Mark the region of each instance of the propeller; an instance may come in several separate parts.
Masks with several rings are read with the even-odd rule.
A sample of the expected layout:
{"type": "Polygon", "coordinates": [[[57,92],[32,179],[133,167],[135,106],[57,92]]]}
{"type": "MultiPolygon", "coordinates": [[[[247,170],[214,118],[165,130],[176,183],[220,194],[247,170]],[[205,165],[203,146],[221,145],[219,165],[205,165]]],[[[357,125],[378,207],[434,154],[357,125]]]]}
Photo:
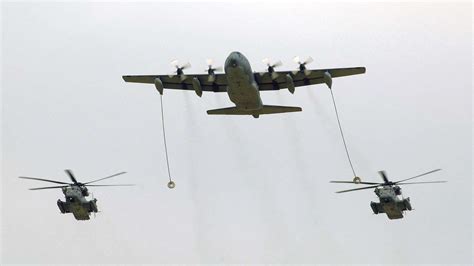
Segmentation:
{"type": "Polygon", "coordinates": [[[413,182],[401,183],[397,183],[397,185],[403,185],[418,184],[424,184],[439,183],[445,183],[448,181],[425,181],[423,182],[413,182]]]}
{"type": "Polygon", "coordinates": [[[416,176],[401,180],[395,182],[389,181],[385,172],[386,171],[379,171],[379,173],[384,181],[383,183],[367,182],[360,182],[356,183],[352,181],[329,181],[332,183],[344,183],[359,184],[372,185],[370,186],[369,186],[358,188],[339,191],[335,192],[338,193],[343,193],[353,191],[369,189],[378,187],[379,186],[386,186],[401,185],[422,184],[441,183],[445,183],[448,181],[435,181],[413,182],[404,182],[406,181],[426,175],[442,170],[440,169],[437,169],[430,171],[416,176]]]}
{"type": "Polygon", "coordinates": [[[69,183],[58,181],[46,179],[41,178],[29,177],[21,176],[18,178],[25,179],[35,180],[49,182],[58,184],[62,184],[69,185],[69,183]]]}
{"type": "Polygon", "coordinates": [[[118,173],[102,178],[91,181],[84,183],[85,185],[88,184],[94,183],[99,181],[107,179],[120,175],[127,173],[128,172],[121,172],[119,173],[118,173]]]}
{"type": "MultiPolygon", "coordinates": [[[[41,178],[31,177],[20,176],[19,178],[26,179],[41,181],[59,184],[62,184],[59,186],[52,186],[32,188],[29,190],[39,190],[50,189],[63,188],[71,186],[77,186],[82,187],[89,186],[93,187],[106,186],[134,186],[134,184],[118,184],[104,185],[90,184],[96,182],[114,177],[120,175],[127,173],[125,172],[121,172],[102,178],[91,181],[84,183],[78,182],[74,175],[72,171],[68,169],[65,170],[65,171],[67,175],[68,175],[72,182],[73,183],[70,183],[59,181],[41,178]]],[[[87,194],[87,188],[81,188],[81,190],[85,191],[87,194]]]]}
{"type": "Polygon", "coordinates": [[[70,169],[66,169],[65,171],[70,178],[73,182],[75,185],[79,185],[78,181],[77,181],[72,172],[70,169]]]}
{"type": "Polygon", "coordinates": [[[372,182],[366,182],[358,181],[360,182],[348,181],[330,181],[330,183],[340,183],[355,184],[361,184],[372,185],[376,185],[377,183],[377,185],[380,183],[372,182]]]}
{"type": "Polygon", "coordinates": [[[55,186],[45,187],[31,188],[28,190],[41,190],[48,189],[63,188],[67,187],[70,185],[66,185],[62,186],[55,186]]]}
{"type": "Polygon", "coordinates": [[[87,185],[90,187],[106,187],[121,186],[135,186],[135,184],[111,184],[109,185],[87,185]]]}
{"type": "Polygon", "coordinates": [[[429,174],[442,170],[443,169],[434,169],[436,170],[429,171],[425,173],[420,174],[416,176],[405,179],[395,182],[396,183],[398,183],[410,180],[416,178],[429,174]]]}
{"type": "MultiPolygon", "coordinates": [[[[274,63],[271,63],[270,59],[266,58],[261,61],[266,65],[267,65],[267,70],[268,72],[271,76],[272,80],[274,80],[279,77],[278,73],[275,72],[275,68],[278,67],[280,67],[282,64],[283,63],[279,60],[274,63]]],[[[264,75],[266,73],[261,73],[261,75],[264,75]]]]}
{"type": "Polygon", "coordinates": [[[306,60],[302,61],[301,60],[299,56],[295,56],[293,60],[295,63],[299,64],[299,69],[291,72],[295,75],[299,72],[304,73],[305,76],[309,76],[311,74],[311,70],[307,70],[306,67],[306,65],[314,61],[312,57],[308,57],[306,60]]]}
{"type": "Polygon", "coordinates": [[[188,61],[184,64],[180,65],[178,60],[173,60],[172,62],[171,60],[171,65],[177,69],[171,74],[169,76],[171,79],[175,74],[178,75],[180,77],[181,81],[183,81],[187,78],[185,74],[184,76],[184,69],[187,69],[191,67],[191,65],[188,61]]]}
{"type": "Polygon", "coordinates": [[[335,192],[337,193],[342,193],[354,191],[361,190],[369,189],[378,187],[380,185],[374,185],[372,186],[365,187],[359,188],[345,190],[335,192]]]}
{"type": "Polygon", "coordinates": [[[211,59],[207,59],[206,62],[208,66],[208,69],[204,70],[208,72],[208,81],[212,83],[214,82],[216,77],[215,76],[215,71],[222,71],[223,69],[223,68],[219,66],[220,67],[213,67],[213,60],[211,59]]]}
{"type": "Polygon", "coordinates": [[[381,176],[384,181],[385,184],[391,183],[390,182],[387,177],[386,174],[386,172],[382,170],[383,171],[380,171],[378,172],[380,176],[381,176]]]}

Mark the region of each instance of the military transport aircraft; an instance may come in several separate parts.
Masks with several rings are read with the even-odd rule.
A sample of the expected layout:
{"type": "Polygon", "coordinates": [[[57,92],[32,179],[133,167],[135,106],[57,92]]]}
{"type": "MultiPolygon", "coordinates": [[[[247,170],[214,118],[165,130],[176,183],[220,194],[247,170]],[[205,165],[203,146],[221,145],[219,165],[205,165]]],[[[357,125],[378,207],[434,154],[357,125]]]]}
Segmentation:
{"type": "Polygon", "coordinates": [[[267,67],[267,72],[254,73],[247,58],[240,52],[234,51],[227,57],[224,68],[225,73],[215,73],[220,68],[213,68],[212,61],[208,60],[207,74],[195,74],[185,75],[183,70],[190,67],[190,63],[179,65],[176,60],[171,63],[177,70],[171,75],[129,75],[123,76],[124,81],[129,82],[154,84],[159,93],[163,95],[163,89],[192,90],[200,97],[203,91],[222,92],[227,92],[230,99],[236,106],[206,111],[210,115],[251,115],[257,119],[259,115],[303,111],[299,107],[264,105],[260,96],[260,91],[267,91],[287,89],[293,94],[296,87],[325,83],[330,89],[332,85],[332,78],[340,77],[365,73],[365,67],[360,67],[325,69],[307,69],[306,65],[314,61],[310,56],[307,60],[301,61],[298,56],[293,59],[300,66],[294,71],[276,71],[275,68],[281,65],[281,61],[271,64],[268,59],[263,60],[267,67]]]}

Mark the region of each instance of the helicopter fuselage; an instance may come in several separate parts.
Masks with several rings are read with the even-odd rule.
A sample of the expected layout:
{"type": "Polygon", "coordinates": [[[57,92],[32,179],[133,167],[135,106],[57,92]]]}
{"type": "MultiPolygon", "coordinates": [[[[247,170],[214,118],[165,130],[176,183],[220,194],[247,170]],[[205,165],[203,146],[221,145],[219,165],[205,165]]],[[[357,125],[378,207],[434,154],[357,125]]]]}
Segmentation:
{"type": "Polygon", "coordinates": [[[371,202],[371,208],[375,214],[382,213],[386,213],[389,219],[399,219],[403,218],[403,212],[412,209],[409,198],[400,198],[401,194],[401,188],[397,186],[383,186],[377,187],[374,191],[379,199],[379,202],[371,202]]]}
{"type": "Polygon", "coordinates": [[[90,212],[96,212],[98,211],[95,198],[89,200],[85,197],[90,194],[88,194],[87,190],[84,190],[85,188],[78,186],[71,186],[62,188],[63,193],[65,196],[65,200],[64,202],[58,199],[57,203],[58,207],[62,213],[73,213],[76,220],[90,220],[90,212]]]}

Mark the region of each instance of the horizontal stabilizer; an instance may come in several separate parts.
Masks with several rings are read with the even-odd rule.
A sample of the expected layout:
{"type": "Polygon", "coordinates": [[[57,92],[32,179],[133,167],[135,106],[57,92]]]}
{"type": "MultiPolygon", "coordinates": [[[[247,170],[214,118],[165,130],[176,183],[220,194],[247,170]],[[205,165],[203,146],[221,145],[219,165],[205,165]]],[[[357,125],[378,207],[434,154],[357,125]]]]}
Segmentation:
{"type": "Polygon", "coordinates": [[[301,107],[281,106],[264,105],[261,109],[255,110],[249,110],[241,109],[236,107],[232,107],[217,109],[209,110],[206,112],[210,115],[253,115],[274,114],[278,113],[297,112],[302,111],[301,107]]]}

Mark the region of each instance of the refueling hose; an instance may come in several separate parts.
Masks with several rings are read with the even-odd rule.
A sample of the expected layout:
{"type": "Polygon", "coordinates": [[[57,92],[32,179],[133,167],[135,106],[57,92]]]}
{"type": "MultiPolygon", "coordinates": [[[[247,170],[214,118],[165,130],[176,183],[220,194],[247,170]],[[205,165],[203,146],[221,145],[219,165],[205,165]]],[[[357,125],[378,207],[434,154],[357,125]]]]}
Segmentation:
{"type": "Polygon", "coordinates": [[[162,127],[163,137],[165,152],[167,166],[168,176],[169,178],[168,187],[171,189],[175,187],[175,183],[172,180],[170,172],[169,158],[168,156],[167,143],[165,130],[164,111],[163,105],[162,94],[160,94],[161,112],[162,127]]]}
{"type": "Polygon", "coordinates": [[[332,90],[330,87],[329,91],[330,90],[334,107],[335,112],[339,128],[342,139],[346,153],[348,160],[354,176],[354,182],[360,181],[360,178],[356,175],[352,162],[348,149],[345,139],[339,116],[337,107],[334,95],[332,90]]]}

